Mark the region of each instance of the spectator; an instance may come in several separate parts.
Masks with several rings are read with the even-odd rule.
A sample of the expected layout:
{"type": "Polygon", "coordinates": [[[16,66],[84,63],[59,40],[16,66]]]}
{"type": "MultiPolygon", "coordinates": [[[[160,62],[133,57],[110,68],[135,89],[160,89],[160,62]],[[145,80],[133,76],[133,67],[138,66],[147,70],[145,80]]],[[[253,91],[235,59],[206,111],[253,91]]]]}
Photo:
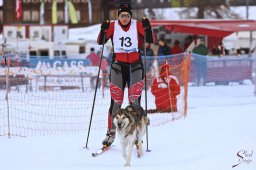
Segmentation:
{"type": "MultiPolygon", "coordinates": [[[[85,58],[88,59],[90,62],[90,66],[99,66],[100,61],[100,57],[99,55],[95,53],[95,49],[92,47],[90,50],[90,54],[85,58]]],[[[96,86],[97,76],[91,76],[90,79],[91,88],[94,89],[92,88],[96,88],[96,86]]],[[[100,85],[100,83],[98,83],[98,88],[100,85]]]]}
{"type": "Polygon", "coordinates": [[[206,81],[207,69],[207,59],[208,51],[209,51],[207,47],[205,46],[204,41],[201,41],[199,45],[198,46],[194,48],[192,52],[196,54],[199,54],[195,56],[195,62],[197,70],[197,85],[204,85],[206,81]]]}
{"type": "Polygon", "coordinates": [[[170,47],[168,47],[164,39],[160,39],[158,42],[159,46],[158,52],[158,56],[169,55],[173,54],[172,53],[170,47]]]}
{"type": "Polygon", "coordinates": [[[160,76],[155,78],[154,79],[151,87],[151,91],[154,96],[155,96],[156,112],[177,112],[177,98],[176,98],[180,93],[180,86],[177,77],[173,75],[170,71],[171,67],[172,66],[166,62],[168,61],[164,61],[164,62],[161,66],[160,76]]]}
{"type": "Polygon", "coordinates": [[[85,58],[89,60],[90,60],[91,64],[91,66],[99,66],[100,60],[100,56],[95,53],[95,49],[92,47],[90,50],[90,54],[85,58]]]}
{"type": "Polygon", "coordinates": [[[171,49],[172,54],[179,54],[183,52],[183,50],[181,49],[179,40],[175,40],[174,44],[171,49]]]}
{"type": "Polygon", "coordinates": [[[184,51],[186,51],[192,42],[193,41],[193,37],[191,36],[189,36],[185,38],[184,49],[184,51]]]}
{"type": "Polygon", "coordinates": [[[217,47],[216,51],[216,55],[218,55],[220,57],[225,55],[225,50],[224,46],[222,42],[221,41],[217,47]]]}
{"type": "Polygon", "coordinates": [[[205,56],[208,55],[209,50],[208,49],[205,45],[205,44],[203,40],[201,40],[199,45],[194,48],[192,52],[197,54],[205,56]]]}
{"type": "Polygon", "coordinates": [[[217,49],[215,45],[213,45],[212,48],[211,53],[212,55],[216,55],[217,53],[217,49]]]}

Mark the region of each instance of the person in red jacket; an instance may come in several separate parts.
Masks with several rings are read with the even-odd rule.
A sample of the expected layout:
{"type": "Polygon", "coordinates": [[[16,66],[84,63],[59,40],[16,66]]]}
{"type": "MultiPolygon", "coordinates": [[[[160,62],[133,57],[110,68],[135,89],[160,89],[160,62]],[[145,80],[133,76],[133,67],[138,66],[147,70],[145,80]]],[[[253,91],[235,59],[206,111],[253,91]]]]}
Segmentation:
{"type": "Polygon", "coordinates": [[[95,49],[92,47],[90,50],[90,54],[85,58],[88,59],[90,62],[92,67],[93,66],[99,66],[100,60],[100,56],[95,53],[95,49]]]}
{"type": "Polygon", "coordinates": [[[179,40],[175,40],[174,44],[171,49],[173,55],[174,54],[179,54],[183,52],[183,50],[181,49],[179,40]]]}
{"type": "Polygon", "coordinates": [[[151,91],[154,96],[155,96],[156,112],[177,112],[177,98],[176,98],[180,93],[180,86],[178,80],[176,76],[172,75],[170,71],[171,65],[166,62],[168,61],[164,61],[164,62],[161,66],[160,76],[153,79],[153,82],[151,86],[151,91]]]}
{"type": "MultiPolygon", "coordinates": [[[[100,61],[100,57],[99,55],[95,53],[95,49],[92,47],[91,46],[90,53],[86,58],[87,59],[90,61],[90,66],[99,66],[100,61]]],[[[91,88],[93,89],[96,88],[96,84],[97,76],[91,76],[90,79],[91,88]]]]}
{"type": "Polygon", "coordinates": [[[128,98],[130,104],[135,104],[140,105],[141,94],[144,87],[144,72],[143,65],[141,57],[139,50],[143,47],[144,37],[148,43],[153,43],[153,39],[151,27],[149,20],[143,16],[142,21],[132,19],[132,8],[130,3],[126,2],[122,2],[119,6],[118,11],[118,19],[110,22],[108,20],[102,23],[100,32],[97,41],[99,45],[106,43],[110,38],[113,46],[113,51],[112,62],[110,66],[110,86],[111,102],[108,115],[108,130],[105,138],[102,143],[104,147],[110,146],[113,142],[115,138],[115,132],[116,130],[112,120],[112,116],[121,106],[123,102],[124,94],[124,90],[127,84],[128,88],[128,98]]]}

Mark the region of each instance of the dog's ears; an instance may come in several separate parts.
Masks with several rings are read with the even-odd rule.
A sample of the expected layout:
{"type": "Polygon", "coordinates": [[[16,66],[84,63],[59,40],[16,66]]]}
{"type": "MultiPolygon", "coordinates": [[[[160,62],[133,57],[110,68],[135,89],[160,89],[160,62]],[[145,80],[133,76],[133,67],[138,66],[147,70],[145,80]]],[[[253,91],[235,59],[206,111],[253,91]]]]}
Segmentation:
{"type": "Polygon", "coordinates": [[[113,119],[115,116],[124,112],[127,114],[128,113],[126,109],[119,108],[112,116],[113,119]]]}
{"type": "Polygon", "coordinates": [[[113,118],[119,113],[120,113],[121,108],[119,108],[116,112],[111,115],[112,119],[113,118]]]}
{"type": "Polygon", "coordinates": [[[124,109],[130,112],[138,112],[142,114],[146,114],[145,113],[144,109],[139,105],[137,104],[132,104],[128,106],[124,109]]]}

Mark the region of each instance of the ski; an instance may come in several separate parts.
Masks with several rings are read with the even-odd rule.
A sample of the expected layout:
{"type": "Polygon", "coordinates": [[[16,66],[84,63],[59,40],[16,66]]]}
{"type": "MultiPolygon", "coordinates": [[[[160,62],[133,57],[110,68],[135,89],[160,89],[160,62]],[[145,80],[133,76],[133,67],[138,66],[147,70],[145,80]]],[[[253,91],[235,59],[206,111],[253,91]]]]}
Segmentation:
{"type": "Polygon", "coordinates": [[[112,146],[107,146],[109,147],[103,147],[96,152],[92,153],[92,156],[95,157],[96,157],[100,155],[109,150],[112,146]]]}

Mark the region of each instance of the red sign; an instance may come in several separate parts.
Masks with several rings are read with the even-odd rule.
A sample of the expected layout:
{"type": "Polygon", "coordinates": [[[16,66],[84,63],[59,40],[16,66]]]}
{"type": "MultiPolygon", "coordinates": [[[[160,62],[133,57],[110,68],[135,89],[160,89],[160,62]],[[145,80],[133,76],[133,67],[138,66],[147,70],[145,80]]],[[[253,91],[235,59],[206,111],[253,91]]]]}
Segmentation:
{"type": "Polygon", "coordinates": [[[21,0],[16,0],[16,18],[17,20],[21,20],[22,18],[22,5],[21,0]]]}

